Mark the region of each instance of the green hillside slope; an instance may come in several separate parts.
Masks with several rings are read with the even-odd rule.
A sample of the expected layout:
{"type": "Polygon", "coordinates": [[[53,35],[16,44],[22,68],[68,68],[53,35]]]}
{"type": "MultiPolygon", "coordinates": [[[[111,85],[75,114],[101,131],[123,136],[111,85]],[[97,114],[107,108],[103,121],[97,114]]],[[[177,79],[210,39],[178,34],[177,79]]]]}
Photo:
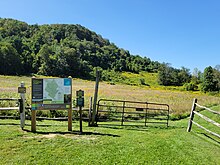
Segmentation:
{"type": "Polygon", "coordinates": [[[27,23],[11,19],[0,19],[0,74],[7,74],[11,75],[20,74],[27,74],[34,73],[53,76],[65,76],[70,75],[74,77],[78,77],[91,78],[93,75],[93,70],[98,67],[104,70],[125,71],[138,73],[140,71],[156,72],[161,63],[152,61],[149,58],[131,55],[128,51],[118,47],[107,39],[101,38],[103,37],[80,25],[66,24],[38,25],[28,25],[27,23]]]}

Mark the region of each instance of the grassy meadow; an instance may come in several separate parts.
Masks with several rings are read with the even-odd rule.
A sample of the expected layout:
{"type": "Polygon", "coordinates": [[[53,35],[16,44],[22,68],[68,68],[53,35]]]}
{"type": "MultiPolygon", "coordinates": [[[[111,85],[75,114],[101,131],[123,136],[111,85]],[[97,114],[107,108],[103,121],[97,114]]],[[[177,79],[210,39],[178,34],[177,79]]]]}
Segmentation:
{"type": "MultiPolygon", "coordinates": [[[[210,107],[211,106],[220,104],[220,97],[216,96],[213,96],[199,92],[190,92],[181,90],[180,87],[169,87],[169,89],[163,87],[156,84],[156,75],[151,73],[141,73],[140,75],[129,73],[124,73],[121,75],[128,77],[133,84],[138,84],[139,79],[140,77],[144,78],[147,85],[140,85],[138,86],[122,84],[118,84],[112,85],[106,82],[100,82],[99,87],[99,93],[98,97],[99,99],[103,98],[108,99],[126,100],[135,101],[143,101],[160,103],[169,104],[171,111],[171,116],[178,119],[179,118],[189,115],[191,109],[193,98],[197,98],[199,104],[210,107]]],[[[9,98],[15,97],[19,97],[19,94],[17,92],[17,87],[20,85],[21,81],[24,81],[27,88],[27,102],[30,103],[31,78],[31,77],[4,76],[0,76],[0,98],[11,97],[9,98]]],[[[78,79],[73,79],[73,98],[76,98],[75,94],[77,90],[81,89],[85,91],[85,107],[89,107],[89,98],[94,96],[94,91],[95,83],[94,81],[90,81],[78,79]]]]}
{"type": "MultiPolygon", "coordinates": [[[[0,164],[176,164],[194,164],[201,165],[206,164],[213,165],[220,164],[220,139],[209,134],[193,125],[190,133],[186,131],[188,123],[188,118],[183,119],[169,122],[169,127],[152,125],[147,127],[141,126],[118,126],[111,123],[104,122],[97,127],[88,127],[86,122],[83,122],[83,133],[79,134],[79,121],[73,119],[73,131],[67,131],[67,121],[55,121],[37,120],[37,133],[31,133],[31,121],[27,119],[24,130],[20,130],[20,120],[0,119],[0,164]]],[[[105,82],[100,82],[99,94],[99,98],[142,101],[165,103],[170,105],[172,115],[176,116],[190,113],[193,98],[197,98],[199,104],[208,106],[217,111],[220,111],[220,98],[197,92],[189,92],[178,90],[169,90],[151,83],[146,80],[144,81],[150,85],[142,86],[125,85],[121,84],[111,85],[105,82]]],[[[22,80],[25,82],[27,89],[27,101],[30,102],[30,93],[31,77],[0,76],[0,97],[20,97],[17,93],[17,88],[22,80]]],[[[88,107],[89,101],[89,97],[93,96],[95,82],[73,79],[73,95],[75,95],[75,91],[81,89],[85,91],[86,102],[84,107],[88,107]]],[[[219,128],[211,125],[203,121],[199,117],[195,116],[195,121],[220,134],[219,128]]],[[[216,121],[220,121],[219,115],[213,115],[203,110],[201,112],[216,121]]]]}

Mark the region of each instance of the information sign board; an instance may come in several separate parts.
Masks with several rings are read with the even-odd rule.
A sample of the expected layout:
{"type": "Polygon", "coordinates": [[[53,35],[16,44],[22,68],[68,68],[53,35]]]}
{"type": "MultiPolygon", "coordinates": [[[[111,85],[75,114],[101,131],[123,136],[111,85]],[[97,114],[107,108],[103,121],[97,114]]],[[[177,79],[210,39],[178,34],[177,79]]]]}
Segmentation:
{"type": "Polygon", "coordinates": [[[39,78],[32,78],[32,110],[49,110],[54,109],[52,110],[61,109],[68,109],[71,107],[72,99],[72,79],[70,78],[47,78],[43,79],[39,78]]]}

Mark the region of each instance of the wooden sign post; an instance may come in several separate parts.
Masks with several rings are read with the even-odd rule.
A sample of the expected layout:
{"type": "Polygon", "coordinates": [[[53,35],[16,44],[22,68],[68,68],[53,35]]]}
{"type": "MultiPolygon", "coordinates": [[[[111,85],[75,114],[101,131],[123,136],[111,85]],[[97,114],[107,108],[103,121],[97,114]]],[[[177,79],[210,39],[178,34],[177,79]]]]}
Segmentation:
{"type": "Polygon", "coordinates": [[[20,116],[20,127],[23,129],[25,125],[25,96],[26,90],[25,83],[23,82],[21,82],[21,86],[19,87],[18,88],[18,93],[20,93],[20,97],[19,102],[20,106],[19,104],[20,116]]]}
{"type": "Polygon", "coordinates": [[[79,107],[80,119],[80,133],[82,133],[83,132],[82,127],[82,107],[84,107],[84,91],[80,90],[78,91],[76,91],[77,101],[76,99],[77,103],[77,107],[79,107]]]}

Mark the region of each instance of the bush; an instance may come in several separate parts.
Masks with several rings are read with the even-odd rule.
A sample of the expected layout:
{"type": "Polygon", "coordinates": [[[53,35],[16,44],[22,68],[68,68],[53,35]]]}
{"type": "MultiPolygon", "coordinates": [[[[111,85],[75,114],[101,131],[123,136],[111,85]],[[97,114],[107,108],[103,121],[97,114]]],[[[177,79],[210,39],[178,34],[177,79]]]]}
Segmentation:
{"type": "Polygon", "coordinates": [[[139,81],[140,81],[140,85],[146,85],[145,80],[144,78],[140,78],[139,81]]]}
{"type": "Polygon", "coordinates": [[[173,121],[184,119],[190,116],[190,114],[188,113],[184,113],[182,114],[171,114],[169,117],[170,120],[173,121]]]}
{"type": "Polygon", "coordinates": [[[195,84],[191,82],[189,83],[184,84],[184,89],[187,91],[197,91],[198,89],[198,85],[195,84]]]}

